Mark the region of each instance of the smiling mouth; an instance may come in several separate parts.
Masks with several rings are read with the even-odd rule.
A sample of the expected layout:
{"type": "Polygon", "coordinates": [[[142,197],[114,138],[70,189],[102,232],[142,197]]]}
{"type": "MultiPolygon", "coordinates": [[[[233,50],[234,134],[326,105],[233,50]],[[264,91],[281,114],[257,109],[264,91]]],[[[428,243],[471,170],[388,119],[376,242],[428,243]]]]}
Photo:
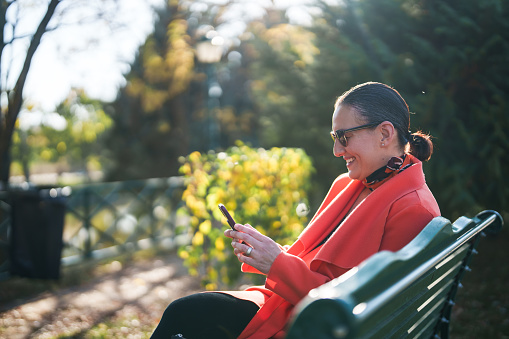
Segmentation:
{"type": "Polygon", "coordinates": [[[344,159],[346,161],[347,165],[354,161],[355,159],[353,156],[352,158],[344,159]]]}

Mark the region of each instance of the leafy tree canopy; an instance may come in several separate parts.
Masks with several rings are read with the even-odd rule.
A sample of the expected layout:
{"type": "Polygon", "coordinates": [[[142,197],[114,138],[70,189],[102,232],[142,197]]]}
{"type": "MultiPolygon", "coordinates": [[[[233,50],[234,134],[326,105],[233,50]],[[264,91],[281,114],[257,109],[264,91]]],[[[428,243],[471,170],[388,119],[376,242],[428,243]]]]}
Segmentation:
{"type": "Polygon", "coordinates": [[[83,172],[88,176],[90,170],[102,170],[104,165],[108,165],[108,157],[102,144],[105,133],[111,128],[112,121],[104,111],[102,102],[88,98],[82,90],[72,90],[67,99],[57,106],[56,112],[51,114],[60,118],[62,122],[59,127],[44,122],[40,125],[27,129],[17,129],[14,134],[12,151],[15,162],[20,164],[27,181],[30,173],[30,163],[36,163],[40,165],[55,164],[59,172],[68,171],[83,172]]]}
{"type": "Polygon", "coordinates": [[[504,114],[507,104],[504,94],[508,92],[508,64],[504,61],[509,49],[508,5],[501,1],[464,1],[365,0],[361,1],[346,1],[340,6],[331,6],[324,2],[320,4],[322,12],[302,36],[313,34],[308,43],[313,47],[306,50],[313,55],[313,61],[299,68],[299,57],[290,38],[281,27],[267,28],[258,24],[251,27],[256,37],[254,44],[261,57],[253,63],[253,89],[260,107],[263,125],[267,127],[262,144],[304,147],[315,161],[318,177],[317,184],[324,191],[334,176],[343,171],[331,157],[331,145],[328,133],[334,99],[353,85],[367,81],[380,81],[395,87],[407,101],[412,112],[412,131],[421,129],[434,135],[437,148],[435,155],[425,168],[428,182],[439,201],[444,215],[453,218],[461,214],[474,214],[484,208],[503,210],[509,196],[508,188],[499,184],[509,167],[504,155],[508,153],[508,136],[509,120],[504,114]],[[279,34],[270,33],[279,30],[279,34]]]}

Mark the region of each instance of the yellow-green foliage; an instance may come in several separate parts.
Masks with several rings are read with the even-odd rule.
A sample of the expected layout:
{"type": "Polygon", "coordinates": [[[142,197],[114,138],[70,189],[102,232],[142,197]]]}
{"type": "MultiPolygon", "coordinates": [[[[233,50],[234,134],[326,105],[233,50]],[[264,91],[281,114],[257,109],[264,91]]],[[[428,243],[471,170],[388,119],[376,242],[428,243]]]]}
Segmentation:
{"type": "Polygon", "coordinates": [[[223,233],[228,226],[217,205],[222,202],[230,212],[237,223],[248,223],[263,233],[282,245],[291,244],[302,230],[306,223],[307,190],[310,184],[310,177],[313,170],[311,160],[302,149],[285,148],[257,149],[239,143],[227,151],[216,154],[202,154],[195,152],[189,155],[180,169],[187,179],[187,188],[182,195],[191,216],[190,223],[190,230],[192,237],[192,244],[181,248],[179,252],[189,270],[190,274],[202,276],[202,282],[207,289],[215,289],[222,286],[235,284],[240,276],[240,265],[233,253],[233,249],[230,245],[230,239],[225,237],[223,233]]]}

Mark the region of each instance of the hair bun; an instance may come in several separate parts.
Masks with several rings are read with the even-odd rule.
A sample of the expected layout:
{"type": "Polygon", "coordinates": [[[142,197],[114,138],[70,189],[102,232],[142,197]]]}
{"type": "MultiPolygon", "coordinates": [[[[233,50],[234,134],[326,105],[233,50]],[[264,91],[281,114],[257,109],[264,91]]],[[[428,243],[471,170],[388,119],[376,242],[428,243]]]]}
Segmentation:
{"type": "Polygon", "coordinates": [[[409,148],[408,152],[417,158],[422,161],[427,161],[430,159],[433,152],[433,144],[431,140],[431,136],[422,132],[423,131],[417,131],[419,132],[411,133],[411,135],[409,131],[409,148]]]}

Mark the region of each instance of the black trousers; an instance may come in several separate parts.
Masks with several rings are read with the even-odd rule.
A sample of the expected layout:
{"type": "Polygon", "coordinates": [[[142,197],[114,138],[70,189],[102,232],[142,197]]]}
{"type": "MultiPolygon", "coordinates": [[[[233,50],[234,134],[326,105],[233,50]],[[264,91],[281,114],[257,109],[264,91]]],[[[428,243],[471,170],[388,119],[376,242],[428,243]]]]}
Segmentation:
{"type": "Polygon", "coordinates": [[[174,338],[197,339],[207,338],[208,339],[224,339],[237,338],[260,308],[253,302],[236,298],[230,295],[214,292],[209,292],[190,295],[176,300],[169,305],[166,309],[159,324],[151,336],[152,339],[167,339],[174,338]]]}

